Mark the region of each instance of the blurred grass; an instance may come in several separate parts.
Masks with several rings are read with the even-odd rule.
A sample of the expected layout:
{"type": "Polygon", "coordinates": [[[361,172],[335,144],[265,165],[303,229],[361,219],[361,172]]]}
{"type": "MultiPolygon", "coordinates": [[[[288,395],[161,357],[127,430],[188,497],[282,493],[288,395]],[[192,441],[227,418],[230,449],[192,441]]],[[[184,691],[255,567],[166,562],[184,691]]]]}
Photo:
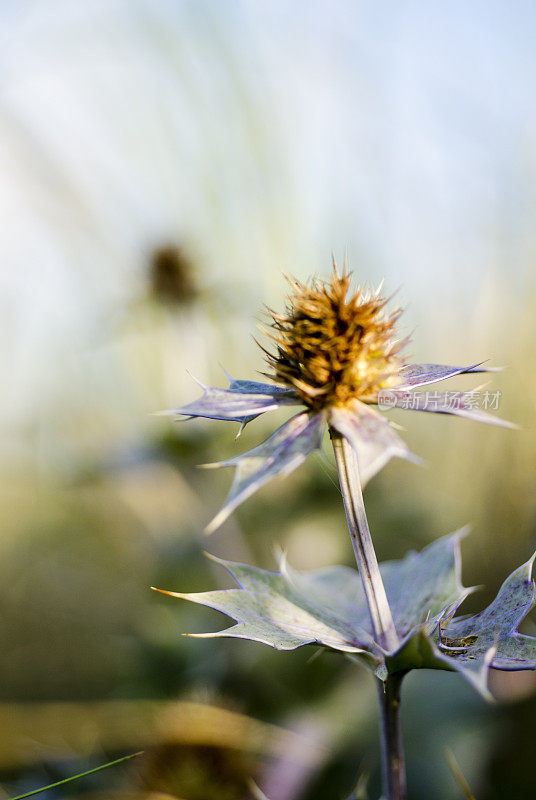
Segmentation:
{"type": "MultiPolygon", "coordinates": [[[[282,545],[297,568],[353,561],[331,456],[316,456],[295,474],[264,487],[209,541],[200,533],[229,489],[230,471],[204,473],[195,466],[239,452],[271,432],[279,417],[267,415],[249,426],[236,444],[233,424],[203,422],[170,424],[150,413],[189,401],[199,390],[185,370],[207,383],[223,385],[219,361],[236,377],[256,377],[263,364],[252,338],[263,302],[280,307],[286,290],[281,271],[303,277],[329,268],[329,248],[348,248],[356,279],[377,281],[387,271],[387,291],[401,287],[409,302],[405,332],[417,325],[411,350],[416,360],[468,364],[487,358],[508,368],[490,379],[502,393],[500,414],[522,425],[518,433],[410,412],[394,415],[427,468],[392,462],[366,491],[370,523],[381,559],[394,558],[470,521],[474,531],[464,542],[464,583],[485,586],[467,605],[484,605],[510,570],[528,558],[536,543],[536,339],[530,118],[522,122],[524,137],[505,137],[512,119],[476,113],[487,104],[475,65],[481,42],[471,31],[469,60],[448,57],[419,118],[412,103],[427,91],[426,77],[440,68],[439,38],[405,10],[389,8],[375,20],[345,7],[282,18],[277,7],[260,23],[230,3],[139,4],[79,5],[69,14],[57,3],[5,7],[5,76],[0,107],[6,219],[2,240],[7,290],[1,321],[4,446],[0,455],[0,642],[0,776],[6,797],[68,775],[81,758],[93,764],[123,747],[148,748],[144,761],[108,779],[69,789],[69,796],[98,800],[251,800],[251,776],[271,800],[342,800],[355,784],[359,763],[371,764],[370,797],[379,795],[374,695],[367,676],[339,657],[311,652],[277,653],[249,642],[185,640],[179,634],[228,624],[220,614],[151,594],[150,585],[185,591],[228,585],[225,573],[203,557],[203,550],[270,568],[274,546],[282,545]],[[416,37],[401,62],[392,61],[382,37],[398,42],[407,30],[416,37]],[[419,45],[434,50],[427,70],[405,61],[419,45]],[[396,89],[411,70],[418,76],[405,95],[396,89]],[[509,152],[487,151],[492,130],[509,152]],[[475,84],[453,74],[458,59],[475,84]],[[474,201],[490,195],[488,218],[474,201]],[[448,142],[429,133],[435,123],[448,142]]],[[[525,800],[532,787],[535,701],[534,675],[493,676],[501,705],[489,710],[454,676],[423,672],[408,677],[404,698],[411,800],[455,800],[461,796],[443,755],[449,745],[478,800],[525,800]]],[[[499,93],[493,68],[492,88],[503,106],[523,88],[510,79],[499,93]]],[[[476,385],[467,375],[450,383],[457,388],[476,385]]],[[[462,25],[459,11],[448,10],[448,22],[462,25]]],[[[525,59],[518,59],[533,95],[525,59]]],[[[505,51],[492,49],[497,65],[505,51]]]]}
{"type": "MultiPolygon", "coordinates": [[[[283,545],[297,568],[352,561],[331,457],[317,456],[289,478],[269,484],[237,511],[221,532],[207,540],[200,532],[225,495],[230,474],[201,472],[195,466],[245,449],[275,427],[276,418],[268,416],[249,426],[237,444],[233,439],[234,426],[203,421],[172,424],[158,418],[142,418],[139,405],[124,403],[137,394],[124,389],[121,418],[103,397],[68,396],[39,423],[45,439],[26,430],[18,458],[5,465],[0,504],[5,525],[2,539],[0,635],[6,646],[0,668],[1,767],[6,778],[80,753],[115,753],[123,748],[148,748],[168,778],[163,782],[148,769],[141,778],[147,793],[167,791],[186,800],[204,800],[210,776],[221,775],[223,797],[248,797],[247,780],[255,774],[267,796],[279,800],[284,785],[296,797],[344,797],[355,782],[356,755],[374,757],[376,736],[371,688],[364,674],[329,653],[309,663],[308,651],[282,654],[241,641],[211,643],[181,638],[180,632],[207,630],[226,621],[216,613],[154,596],[149,585],[188,591],[229,584],[225,574],[202,556],[203,550],[272,567],[274,545],[283,545]],[[226,774],[222,749],[230,746],[245,757],[226,774]],[[281,727],[302,733],[318,744],[294,747],[281,727]],[[281,766],[290,753],[303,763],[288,772],[281,766]],[[88,439],[85,418],[100,435],[88,439]],[[205,704],[213,700],[229,707],[219,710],[205,704]]],[[[501,415],[527,425],[524,431],[512,432],[430,415],[398,414],[412,449],[428,460],[428,469],[399,462],[390,464],[366,491],[370,520],[381,558],[397,557],[470,520],[474,533],[464,541],[464,581],[485,586],[470,602],[477,607],[490,597],[509,570],[528,557],[535,540],[535,498],[530,488],[536,466],[532,417],[535,378],[526,368],[532,356],[528,321],[510,310],[507,324],[523,347],[512,353],[509,369],[492,376],[493,387],[502,389],[501,415]]],[[[458,791],[442,755],[445,742],[457,753],[470,736],[471,765],[460,764],[479,800],[498,797],[513,781],[502,758],[491,783],[498,720],[450,676],[431,676],[441,689],[426,690],[428,677],[413,677],[406,707],[409,770],[416,797],[455,799],[458,791]],[[443,774],[441,783],[425,779],[425,761],[443,774]],[[440,695],[446,702],[429,716],[425,703],[437,703],[440,695]]],[[[126,352],[136,366],[130,378],[153,398],[143,404],[162,408],[162,384],[151,380],[154,359],[168,359],[177,343],[166,335],[175,310],[149,317],[143,304],[129,313],[142,316],[145,333],[126,352]]],[[[517,709],[533,702],[533,676],[497,683],[505,706],[498,718],[504,721],[517,709]]],[[[437,341],[433,348],[437,360],[468,362],[487,355],[479,343],[437,341]]],[[[131,775],[117,796],[136,796],[131,775]]],[[[182,386],[177,403],[195,396],[197,388],[182,386]]],[[[109,350],[123,351],[124,326],[109,350]]],[[[508,360],[505,342],[493,362],[508,360]]],[[[377,768],[371,778],[371,793],[377,789],[377,768]]],[[[455,385],[474,385],[467,375],[455,385]]],[[[244,372],[253,375],[259,361],[244,372]]]]}
{"type": "Polygon", "coordinates": [[[95,743],[105,750],[118,752],[138,745],[149,748],[164,744],[229,748],[249,753],[289,759],[315,765],[323,754],[318,744],[278,727],[262,723],[227,709],[195,702],[113,701],[96,703],[0,704],[0,732],[2,743],[0,758],[0,769],[12,768],[22,764],[64,758],[73,753],[90,752],[95,743]]]}

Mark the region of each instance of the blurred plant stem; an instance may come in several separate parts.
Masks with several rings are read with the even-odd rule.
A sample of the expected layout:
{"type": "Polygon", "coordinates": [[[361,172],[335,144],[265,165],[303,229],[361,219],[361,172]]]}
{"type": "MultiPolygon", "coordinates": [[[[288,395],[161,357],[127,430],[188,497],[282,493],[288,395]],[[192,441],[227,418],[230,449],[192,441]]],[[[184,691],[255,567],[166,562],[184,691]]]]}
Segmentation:
{"type": "Polygon", "coordinates": [[[476,800],[469,785],[462,772],[453,752],[450,748],[446,748],[445,753],[447,761],[455,779],[464,797],[468,800],[476,800]]]}
{"type": "Polygon", "coordinates": [[[405,760],[403,747],[400,716],[401,686],[404,675],[403,673],[396,673],[387,677],[385,681],[376,678],[378,692],[382,763],[383,800],[405,800],[406,792],[405,760]]]}
{"type": "MultiPolygon", "coordinates": [[[[366,516],[356,454],[349,442],[331,428],[330,435],[332,440],[349,531],[371,618],[375,639],[384,649],[392,651],[397,649],[399,642],[381,575],[366,516]]],[[[377,679],[379,704],[382,762],[383,800],[404,800],[406,795],[405,786],[405,769],[400,726],[400,690],[402,677],[391,675],[384,681],[377,679]]]]}

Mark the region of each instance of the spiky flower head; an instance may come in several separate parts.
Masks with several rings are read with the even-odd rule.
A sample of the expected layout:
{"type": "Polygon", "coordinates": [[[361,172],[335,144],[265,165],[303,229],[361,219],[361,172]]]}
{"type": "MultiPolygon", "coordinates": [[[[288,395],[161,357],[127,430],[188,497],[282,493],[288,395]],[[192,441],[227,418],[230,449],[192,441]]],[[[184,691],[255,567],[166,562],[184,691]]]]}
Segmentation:
{"type": "Polygon", "coordinates": [[[268,376],[274,383],[268,384],[252,380],[229,378],[229,388],[204,387],[203,396],[189,404],[165,413],[180,417],[201,417],[239,422],[243,426],[265,412],[296,405],[306,406],[274,432],[266,441],[249,451],[211,466],[233,466],[236,471],[231,490],[223,507],[206,529],[215,530],[235,508],[275,475],[291,473],[311,453],[320,448],[326,427],[337,437],[343,437],[357,456],[360,483],[364,485],[393,457],[416,460],[406,444],[379,410],[396,408],[453,415],[505,426],[510,425],[475,405],[474,392],[425,393],[421,388],[460,374],[489,371],[481,363],[468,366],[454,366],[432,363],[408,364],[400,353],[407,341],[398,339],[395,328],[402,310],[387,311],[388,300],[381,297],[380,290],[371,292],[362,287],[352,291],[347,267],[340,275],[335,266],[330,280],[313,279],[306,284],[290,280],[292,291],[284,314],[271,313],[271,335],[277,346],[275,354],[263,349],[272,371],[268,376]]]}
{"type": "Polygon", "coordinates": [[[270,310],[271,328],[270,337],[276,342],[277,350],[275,354],[265,350],[272,373],[266,376],[294,390],[308,408],[317,410],[331,406],[345,406],[355,399],[374,403],[380,390],[392,388],[400,382],[399,374],[402,364],[400,353],[407,340],[397,339],[395,330],[401,311],[400,307],[388,313],[386,307],[388,301],[380,296],[380,289],[372,293],[362,286],[351,292],[350,275],[346,267],[340,275],[334,262],[331,280],[312,279],[308,284],[289,279],[292,292],[288,297],[285,313],[279,314],[270,310]]]}

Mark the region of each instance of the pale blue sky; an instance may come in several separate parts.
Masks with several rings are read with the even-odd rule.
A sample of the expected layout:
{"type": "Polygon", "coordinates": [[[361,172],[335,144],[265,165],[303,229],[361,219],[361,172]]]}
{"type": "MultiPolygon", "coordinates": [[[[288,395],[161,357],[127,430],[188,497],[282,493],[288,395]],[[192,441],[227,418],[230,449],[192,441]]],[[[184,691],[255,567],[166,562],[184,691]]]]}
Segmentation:
{"type": "Polygon", "coordinates": [[[245,329],[263,301],[277,302],[282,292],[281,271],[305,275],[327,269],[332,249],[341,258],[346,247],[357,277],[372,280],[385,276],[389,291],[401,287],[402,300],[411,300],[408,322],[427,324],[449,304],[467,315],[490,281],[502,281],[514,291],[531,284],[534,243],[536,8],[533,3],[323,2],[133,0],[17,2],[0,5],[0,165],[3,175],[0,198],[5,225],[0,240],[2,294],[0,351],[10,371],[8,403],[18,414],[21,396],[59,392],[63,375],[56,365],[92,343],[141,290],[145,253],[153,244],[176,238],[191,243],[198,254],[203,283],[216,292],[241,293],[245,329]]]}

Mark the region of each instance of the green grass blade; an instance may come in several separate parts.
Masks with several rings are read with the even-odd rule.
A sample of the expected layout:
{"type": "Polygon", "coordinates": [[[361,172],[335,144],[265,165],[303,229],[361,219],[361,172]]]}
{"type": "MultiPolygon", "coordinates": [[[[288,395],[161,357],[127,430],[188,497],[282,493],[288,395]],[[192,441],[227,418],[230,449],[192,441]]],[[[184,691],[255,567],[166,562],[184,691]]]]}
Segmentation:
{"type": "Polygon", "coordinates": [[[120,764],[131,759],[141,755],[142,751],[123,757],[79,774],[31,791],[26,793],[9,799],[12,800],[22,800],[48,790],[58,787],[76,780],[103,770],[120,764]]]}

